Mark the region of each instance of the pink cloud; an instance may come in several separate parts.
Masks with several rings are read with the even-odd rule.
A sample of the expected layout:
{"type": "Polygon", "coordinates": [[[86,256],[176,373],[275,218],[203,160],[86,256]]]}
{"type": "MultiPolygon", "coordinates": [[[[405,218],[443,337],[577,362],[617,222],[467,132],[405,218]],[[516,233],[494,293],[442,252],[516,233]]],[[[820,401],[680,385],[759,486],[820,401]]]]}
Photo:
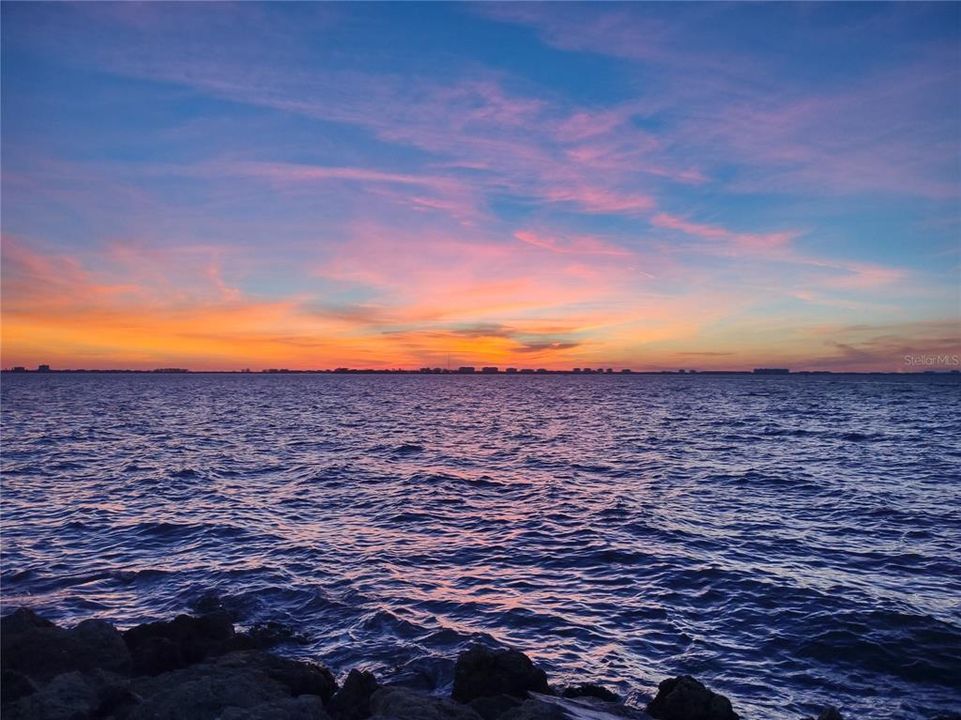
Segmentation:
{"type": "Polygon", "coordinates": [[[453,183],[447,179],[413,174],[393,173],[370,169],[351,167],[334,167],[285,163],[239,162],[220,166],[220,169],[228,173],[258,177],[285,182],[293,182],[339,180],[437,187],[447,187],[453,183]]]}
{"type": "Polygon", "coordinates": [[[798,234],[797,232],[753,233],[736,232],[722,227],[693,222],[677,216],[661,212],[651,218],[651,222],[654,226],[678,231],[688,235],[709,240],[719,240],[728,241],[732,249],[762,251],[773,251],[787,247],[798,234]]]}
{"type": "Polygon", "coordinates": [[[655,204],[654,198],[646,194],[626,193],[593,186],[557,184],[545,187],[541,194],[548,200],[554,202],[573,203],[588,212],[633,215],[641,214],[653,208],[655,204]]]}
{"type": "Polygon", "coordinates": [[[629,252],[619,247],[590,236],[560,237],[554,237],[525,230],[519,230],[513,234],[519,240],[525,243],[554,253],[569,254],[602,255],[625,257],[630,255],[629,252]]]}

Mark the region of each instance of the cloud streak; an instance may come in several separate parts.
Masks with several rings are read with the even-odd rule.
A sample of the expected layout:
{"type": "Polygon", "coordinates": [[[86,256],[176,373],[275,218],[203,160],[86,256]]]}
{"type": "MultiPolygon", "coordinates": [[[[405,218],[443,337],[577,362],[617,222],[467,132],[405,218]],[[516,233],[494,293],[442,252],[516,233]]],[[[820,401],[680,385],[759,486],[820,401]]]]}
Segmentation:
{"type": "Polygon", "coordinates": [[[817,363],[864,369],[887,366],[884,353],[922,338],[910,329],[957,317],[957,206],[961,199],[958,31],[955,8],[864,7],[871,22],[843,22],[835,7],[684,5],[542,5],[425,6],[426,20],[400,8],[386,24],[377,6],[213,6],[11,5],[4,21],[3,350],[5,364],[188,365],[197,367],[444,364],[449,353],[464,364],[625,365],[641,368],[817,363]],[[887,326],[899,340],[886,344],[850,329],[887,326]],[[811,328],[829,326],[834,334],[812,344],[811,328]],[[766,44],[776,28],[784,48],[766,44]]]}

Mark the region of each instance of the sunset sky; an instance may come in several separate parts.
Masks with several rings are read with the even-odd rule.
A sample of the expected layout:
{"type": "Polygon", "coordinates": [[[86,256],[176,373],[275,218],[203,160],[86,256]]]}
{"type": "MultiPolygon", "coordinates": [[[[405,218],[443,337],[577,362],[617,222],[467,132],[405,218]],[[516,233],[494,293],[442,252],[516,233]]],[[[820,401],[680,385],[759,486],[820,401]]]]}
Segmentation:
{"type": "Polygon", "coordinates": [[[797,369],[906,370],[904,355],[961,353],[961,8],[959,4],[250,4],[24,4],[2,4],[2,365],[105,368],[179,366],[202,369],[444,366],[465,364],[527,367],[738,368],[774,365],[797,369]]]}

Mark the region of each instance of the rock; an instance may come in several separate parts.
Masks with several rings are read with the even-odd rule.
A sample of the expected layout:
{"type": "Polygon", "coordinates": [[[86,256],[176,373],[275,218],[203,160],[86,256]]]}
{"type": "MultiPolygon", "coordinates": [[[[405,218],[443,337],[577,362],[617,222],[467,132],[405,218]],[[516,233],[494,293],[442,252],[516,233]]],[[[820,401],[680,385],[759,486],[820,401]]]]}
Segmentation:
{"type": "Polygon", "coordinates": [[[129,684],[106,687],[99,694],[99,703],[92,717],[96,718],[123,717],[135,706],[140,703],[142,699],[130,690],[129,684]]]}
{"type": "Polygon", "coordinates": [[[843,720],[842,716],[838,709],[832,706],[828,706],[819,714],[817,720],[843,720]]]}
{"type": "Polygon", "coordinates": [[[130,694],[129,679],[105,670],[97,669],[88,673],[72,672],[58,675],[39,689],[10,706],[4,706],[3,718],[36,718],[44,720],[87,718],[105,718],[139,701],[130,694]]]}
{"type": "Polygon", "coordinates": [[[11,707],[6,707],[4,711],[4,720],[70,720],[87,717],[97,708],[99,701],[95,687],[78,671],[59,675],[37,692],[21,699],[11,707]]]}
{"type": "Polygon", "coordinates": [[[181,615],[168,622],[153,622],[134,627],[124,633],[125,640],[133,659],[134,671],[142,675],[153,675],[188,666],[216,656],[238,651],[263,649],[282,642],[303,640],[289,627],[277,622],[269,622],[253,626],[247,633],[236,633],[230,615],[226,610],[217,610],[200,616],[181,615]]]}
{"type": "Polygon", "coordinates": [[[122,634],[112,625],[104,621],[91,619],[81,622],[72,630],[72,634],[90,656],[96,659],[96,667],[116,673],[125,674],[131,670],[132,660],[122,634]]]}
{"type": "Polygon", "coordinates": [[[465,703],[476,698],[504,694],[526,699],[528,691],[550,694],[545,673],[534,665],[530,658],[520,652],[513,650],[491,650],[482,646],[475,646],[459,655],[454,670],[454,679],[452,697],[459,702],[465,703]]]}
{"type": "Polygon", "coordinates": [[[508,711],[522,704],[522,700],[510,695],[501,694],[499,695],[482,697],[471,700],[468,705],[478,713],[485,720],[495,720],[499,718],[508,711]]]}
{"type": "Polygon", "coordinates": [[[454,662],[449,659],[435,656],[429,656],[414,659],[408,662],[386,677],[384,684],[394,686],[404,687],[429,693],[452,684],[454,671],[454,662]]]}
{"type": "MultiPolygon", "coordinates": [[[[550,710],[536,707],[532,700],[543,705],[552,706],[562,711],[564,718],[577,718],[583,720],[651,720],[651,716],[639,709],[620,703],[614,703],[606,701],[587,695],[574,698],[536,694],[532,694],[529,704],[523,711],[528,715],[520,715],[520,720],[531,718],[551,717],[550,710]]],[[[497,720],[519,720],[508,713],[497,720]]]]}
{"type": "Polygon", "coordinates": [[[131,658],[120,634],[112,625],[103,621],[87,620],[72,629],[62,629],[24,608],[0,620],[0,668],[19,672],[35,680],[48,680],[58,675],[75,671],[88,672],[98,668],[120,673],[130,672],[131,658]]]}
{"type": "Polygon", "coordinates": [[[370,699],[379,686],[373,673],[352,669],[348,675],[342,687],[334,694],[327,707],[330,715],[336,720],[364,720],[371,716],[370,699]]]}
{"type": "MultiPolygon", "coordinates": [[[[817,720],[843,720],[840,711],[832,705],[828,705],[817,717],[817,720]]],[[[813,718],[809,718],[806,720],[816,720],[813,718]]],[[[961,716],[959,716],[957,720],[961,720],[961,716]]],[[[937,717],[933,720],[939,720],[937,717]]],[[[946,719],[951,720],[951,718],[946,719]]]]}
{"type": "Polygon", "coordinates": [[[292,696],[304,694],[320,696],[325,703],[329,701],[337,691],[337,683],[331,671],[322,665],[306,661],[298,661],[266,655],[267,660],[264,669],[268,676],[286,687],[292,696]]]}
{"type": "Polygon", "coordinates": [[[227,612],[232,619],[237,619],[235,615],[229,611],[223,597],[219,593],[214,590],[206,590],[189,605],[194,612],[203,615],[221,612],[227,612]]]}
{"type": "Polygon", "coordinates": [[[370,706],[375,718],[379,720],[386,718],[393,720],[482,720],[481,716],[468,707],[445,699],[433,697],[404,688],[392,687],[384,687],[377,690],[371,697],[370,706]]]}
{"type": "Polygon", "coordinates": [[[289,690],[257,668],[238,664],[200,663],[187,668],[168,672],[158,676],[146,677],[134,681],[131,689],[144,700],[123,715],[129,720],[213,720],[230,708],[249,709],[289,698],[289,690]]]}
{"type": "Polygon", "coordinates": [[[223,611],[195,617],[181,614],[169,622],[156,622],[139,625],[124,632],[123,636],[133,661],[134,671],[139,674],[153,675],[202,661],[206,658],[232,650],[230,643],[235,634],[229,615],[223,611]]]}
{"type": "Polygon", "coordinates": [[[527,701],[501,715],[497,720],[567,720],[568,716],[561,708],[555,705],[542,702],[535,699],[528,699],[527,701]]]}
{"type": "Polygon", "coordinates": [[[730,701],[724,696],[714,692],[692,677],[687,675],[664,680],[660,683],[657,695],[647,706],[647,712],[653,717],[662,720],[739,720],[739,716],[733,711],[730,701]]]}
{"type": "Polygon", "coordinates": [[[236,634],[231,644],[236,649],[266,649],[285,642],[304,643],[307,639],[302,635],[296,632],[289,625],[272,621],[252,625],[246,632],[236,634]]]}
{"type": "Polygon", "coordinates": [[[566,698],[591,697],[607,702],[620,702],[619,696],[606,688],[602,686],[590,683],[583,683],[566,687],[561,695],[566,698]]]}
{"type": "Polygon", "coordinates": [[[135,673],[141,675],[154,675],[184,667],[188,664],[177,642],[167,638],[154,636],[141,638],[132,648],[132,666],[135,673]]]}
{"type": "Polygon", "coordinates": [[[0,634],[4,634],[19,633],[32,628],[52,628],[57,626],[54,623],[41,617],[28,608],[22,607],[9,614],[0,618],[0,634]]]}
{"type": "Polygon", "coordinates": [[[37,686],[26,675],[14,670],[3,670],[0,674],[0,702],[5,704],[14,702],[37,691],[37,686]]]}
{"type": "Polygon", "coordinates": [[[296,698],[290,698],[262,704],[246,709],[228,708],[219,716],[219,720],[329,720],[330,717],[325,710],[323,703],[319,697],[311,695],[302,695],[296,698]]]}

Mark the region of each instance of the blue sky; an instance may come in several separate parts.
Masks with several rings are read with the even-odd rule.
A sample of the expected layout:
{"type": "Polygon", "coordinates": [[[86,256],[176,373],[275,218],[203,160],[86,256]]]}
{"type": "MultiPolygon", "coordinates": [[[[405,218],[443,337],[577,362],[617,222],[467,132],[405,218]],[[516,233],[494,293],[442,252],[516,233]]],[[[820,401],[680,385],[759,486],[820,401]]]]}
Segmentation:
{"type": "Polygon", "coordinates": [[[958,354],[961,214],[961,6],[952,3],[362,4],[78,4],[3,3],[3,364],[50,362],[61,366],[140,367],[175,364],[200,368],[436,365],[451,352],[456,362],[529,366],[740,367],[774,363],[812,369],[905,369],[905,354],[958,354]]]}

